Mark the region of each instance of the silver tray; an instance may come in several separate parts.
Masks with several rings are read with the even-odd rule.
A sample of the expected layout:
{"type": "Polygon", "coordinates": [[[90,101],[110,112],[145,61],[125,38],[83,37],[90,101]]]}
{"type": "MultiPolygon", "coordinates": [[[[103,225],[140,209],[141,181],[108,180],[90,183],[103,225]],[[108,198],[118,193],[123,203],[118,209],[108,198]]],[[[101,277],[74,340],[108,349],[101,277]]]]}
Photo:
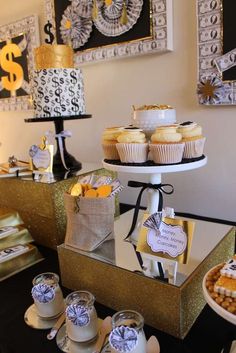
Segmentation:
{"type": "Polygon", "coordinates": [[[44,319],[39,316],[38,316],[35,304],[32,304],[26,311],[24,315],[24,320],[27,325],[35,329],[47,330],[53,327],[57,321],[59,316],[62,314],[60,313],[56,316],[46,319],[44,319]]]}

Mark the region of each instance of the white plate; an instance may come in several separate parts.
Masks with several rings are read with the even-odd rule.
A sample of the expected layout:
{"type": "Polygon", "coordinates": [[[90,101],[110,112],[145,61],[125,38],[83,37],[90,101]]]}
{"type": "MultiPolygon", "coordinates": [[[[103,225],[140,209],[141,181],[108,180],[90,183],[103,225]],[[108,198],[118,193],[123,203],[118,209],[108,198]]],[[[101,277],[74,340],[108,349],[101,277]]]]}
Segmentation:
{"type": "Polygon", "coordinates": [[[32,304],[26,311],[24,315],[24,320],[27,325],[35,329],[49,329],[53,327],[61,313],[60,312],[57,316],[50,318],[44,319],[39,316],[38,316],[35,304],[32,304]]]}
{"type": "MultiPolygon", "coordinates": [[[[223,308],[214,301],[209,294],[205,284],[206,284],[206,279],[207,277],[210,273],[213,270],[220,265],[215,266],[215,267],[208,271],[204,277],[202,285],[203,290],[203,294],[206,301],[211,308],[220,316],[231,323],[235,325],[236,325],[236,315],[233,314],[229,312],[225,309],[223,308]]],[[[222,265],[223,267],[223,264],[222,265]]]]}
{"type": "MultiPolygon", "coordinates": [[[[56,341],[58,348],[64,352],[77,353],[93,353],[95,350],[96,339],[91,342],[78,343],[73,341],[69,339],[66,333],[66,324],[64,324],[60,329],[57,334],[56,339],[56,341]]],[[[109,345],[106,345],[101,352],[102,353],[110,353],[111,351],[109,345]]]]}

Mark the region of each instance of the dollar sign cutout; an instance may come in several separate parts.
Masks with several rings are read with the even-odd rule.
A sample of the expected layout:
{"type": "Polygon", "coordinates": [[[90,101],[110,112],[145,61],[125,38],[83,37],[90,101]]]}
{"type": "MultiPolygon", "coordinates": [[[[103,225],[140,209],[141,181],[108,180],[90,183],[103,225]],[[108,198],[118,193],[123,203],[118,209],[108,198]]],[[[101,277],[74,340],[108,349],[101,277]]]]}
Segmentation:
{"type": "Polygon", "coordinates": [[[22,86],[24,74],[21,65],[13,61],[14,57],[18,57],[22,55],[20,49],[17,45],[13,43],[9,43],[3,47],[0,53],[0,60],[1,66],[3,70],[9,73],[10,74],[6,76],[2,76],[2,84],[4,88],[12,93],[18,89],[22,86]]]}
{"type": "Polygon", "coordinates": [[[44,29],[45,35],[46,33],[49,37],[49,39],[45,39],[45,42],[49,44],[52,44],[54,40],[54,36],[52,32],[51,31],[52,27],[53,27],[51,23],[50,22],[49,20],[45,26],[44,25],[44,29]]]}

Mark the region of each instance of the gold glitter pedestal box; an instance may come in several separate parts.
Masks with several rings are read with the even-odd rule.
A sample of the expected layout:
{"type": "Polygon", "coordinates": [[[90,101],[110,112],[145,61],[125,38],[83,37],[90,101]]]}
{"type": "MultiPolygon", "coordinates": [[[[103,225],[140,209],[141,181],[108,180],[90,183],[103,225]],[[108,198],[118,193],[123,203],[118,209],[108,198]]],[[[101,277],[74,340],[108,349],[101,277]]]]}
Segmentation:
{"type": "MultiPolygon", "coordinates": [[[[54,182],[49,184],[36,182],[29,180],[23,180],[19,178],[6,178],[0,179],[0,207],[12,209],[18,211],[24,222],[24,226],[28,229],[35,241],[40,244],[54,249],[64,241],[66,228],[66,215],[64,205],[64,192],[69,190],[69,189],[78,179],[78,177],[84,175],[92,173],[99,175],[115,175],[115,173],[107,171],[98,163],[83,163],[82,171],[77,172],[78,176],[54,182]]],[[[116,213],[118,214],[118,201],[117,199],[116,213]]]]}
{"type": "MultiPolygon", "coordinates": [[[[66,287],[72,290],[86,289],[92,292],[99,303],[116,310],[131,309],[138,311],[144,316],[145,323],[174,336],[180,338],[184,338],[190,329],[194,322],[206,303],[203,297],[202,290],[202,281],[205,273],[212,267],[228,259],[234,252],[235,236],[235,232],[234,228],[224,226],[227,234],[222,234],[222,238],[219,242],[183,283],[181,286],[175,286],[147,277],[143,275],[114,265],[115,261],[105,262],[97,260],[93,254],[89,254],[75,252],[67,248],[63,244],[58,247],[62,284],[66,287]]],[[[207,234],[206,232],[205,237],[209,236],[209,241],[213,234],[207,234]]]]}

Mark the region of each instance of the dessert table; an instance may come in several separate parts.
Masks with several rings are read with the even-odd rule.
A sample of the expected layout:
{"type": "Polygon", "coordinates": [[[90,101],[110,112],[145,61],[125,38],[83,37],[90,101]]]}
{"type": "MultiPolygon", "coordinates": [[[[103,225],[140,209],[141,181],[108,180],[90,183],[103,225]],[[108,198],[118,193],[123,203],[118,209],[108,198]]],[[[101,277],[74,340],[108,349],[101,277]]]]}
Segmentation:
{"type": "MultiPolygon", "coordinates": [[[[0,307],[0,320],[1,324],[0,337],[0,353],[39,353],[46,352],[57,353],[61,352],[57,346],[55,339],[50,341],[45,338],[50,330],[39,330],[33,329],[26,325],[24,321],[24,314],[27,309],[33,302],[30,292],[32,287],[32,280],[37,274],[48,271],[59,273],[59,268],[57,255],[56,251],[42,246],[38,246],[41,253],[45,258],[45,260],[35,265],[0,283],[0,297],[2,305],[0,307]]],[[[236,330],[234,325],[219,316],[207,305],[206,305],[184,340],[179,339],[155,329],[149,326],[145,325],[144,330],[147,338],[154,334],[158,339],[161,347],[161,353],[221,353],[224,346],[227,350],[228,341],[236,336],[236,330]]],[[[114,311],[96,302],[95,305],[99,317],[104,318],[108,315],[112,315],[114,311]]],[[[64,297],[72,291],[62,286],[64,297]]],[[[229,352],[225,349],[224,353],[229,352]]]]}

